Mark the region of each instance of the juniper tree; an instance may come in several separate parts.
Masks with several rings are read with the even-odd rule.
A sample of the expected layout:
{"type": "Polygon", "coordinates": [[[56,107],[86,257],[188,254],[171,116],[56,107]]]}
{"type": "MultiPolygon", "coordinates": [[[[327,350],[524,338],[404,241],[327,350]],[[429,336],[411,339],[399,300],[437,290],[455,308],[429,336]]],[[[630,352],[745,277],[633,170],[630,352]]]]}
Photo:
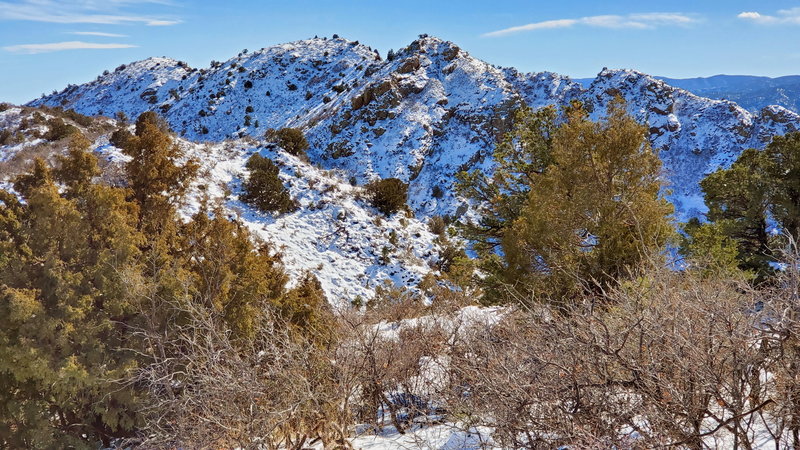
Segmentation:
{"type": "Polygon", "coordinates": [[[126,286],[126,274],[138,271],[139,246],[145,238],[136,230],[137,206],[126,200],[124,190],[90,183],[96,171],[96,158],[76,147],[61,164],[84,169],[73,173],[53,172],[39,159],[32,170],[14,183],[24,200],[23,204],[7,192],[0,192],[0,220],[4,258],[0,258],[0,416],[0,445],[15,448],[79,448],[110,444],[112,438],[130,435],[138,423],[136,394],[131,389],[109,382],[123,377],[128,369],[136,364],[137,357],[124,326],[134,315],[135,303],[126,286]],[[67,192],[60,193],[55,181],[67,184],[67,192]]]}
{"type": "Polygon", "coordinates": [[[295,210],[297,206],[279,178],[279,169],[272,161],[257,154],[253,154],[245,164],[250,173],[243,183],[243,193],[240,197],[243,202],[247,203],[263,212],[274,212],[283,213],[295,210]]]}
{"type": "Polygon", "coordinates": [[[498,148],[495,158],[500,168],[491,180],[483,175],[463,176],[461,191],[482,203],[480,222],[466,226],[467,237],[479,243],[478,249],[483,251],[484,286],[487,290],[486,301],[502,300],[509,287],[523,294],[517,298],[535,297],[560,302],[584,289],[583,281],[601,285],[624,275],[645,257],[662,247],[673,231],[669,218],[673,207],[660,196],[660,160],[647,141],[647,129],[626,114],[623,101],[617,100],[610,105],[606,119],[594,123],[578,103],[564,111],[564,123],[556,128],[554,111],[550,110],[538,113],[523,109],[513,131],[498,148]]]}
{"type": "Polygon", "coordinates": [[[625,275],[645,258],[658,251],[672,234],[671,214],[672,206],[659,194],[662,184],[660,178],[661,160],[649,145],[646,128],[627,115],[622,100],[617,100],[610,105],[606,119],[594,123],[580,106],[566,111],[566,122],[553,134],[551,163],[532,184],[520,214],[503,238],[502,246],[511,280],[534,292],[558,301],[582,288],[579,280],[605,284],[625,275]]]}
{"type": "MultiPolygon", "coordinates": [[[[797,241],[800,236],[800,133],[791,133],[785,136],[778,136],[762,151],[751,149],[745,150],[729,168],[721,169],[709,175],[700,183],[708,209],[707,218],[710,223],[701,227],[715,227],[722,239],[729,239],[736,243],[738,267],[755,275],[755,282],[763,281],[774,273],[771,263],[776,261],[775,250],[784,246],[781,233],[785,233],[797,241]],[[777,234],[770,231],[770,220],[775,222],[777,234]]],[[[686,245],[696,244],[690,235],[686,245]]]]}
{"type": "Polygon", "coordinates": [[[166,240],[174,230],[172,226],[175,206],[183,197],[199,167],[193,160],[181,163],[184,154],[165,128],[165,124],[155,113],[145,112],[136,120],[136,133],[124,141],[123,152],[132,158],[125,165],[126,176],[132,192],[132,198],[140,207],[140,229],[150,236],[164,235],[166,240]]]}

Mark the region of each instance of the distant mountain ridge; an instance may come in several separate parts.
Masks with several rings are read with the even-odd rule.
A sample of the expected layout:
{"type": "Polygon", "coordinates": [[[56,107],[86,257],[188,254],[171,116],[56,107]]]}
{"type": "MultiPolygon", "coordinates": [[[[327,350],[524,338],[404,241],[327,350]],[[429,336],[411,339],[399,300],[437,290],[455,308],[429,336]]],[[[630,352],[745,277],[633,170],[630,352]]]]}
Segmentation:
{"type": "Polygon", "coordinates": [[[733,161],[745,147],[762,148],[773,135],[800,130],[800,116],[782,106],[768,106],[753,113],[731,101],[704,98],[642,73],[630,70],[604,70],[585,87],[568,77],[550,72],[522,73],[512,68],[500,68],[478,60],[453,43],[425,35],[383,60],[373,48],[341,38],[314,38],[241,53],[227,61],[199,70],[169,58],[152,58],[122,66],[89,82],[34,101],[30,105],[62,106],[89,115],[113,115],[121,111],[131,118],[148,109],[161,113],[178,133],[191,140],[214,141],[245,136],[261,138],[267,128],[301,127],[308,136],[312,161],[328,168],[342,169],[360,183],[379,177],[397,177],[409,182],[410,205],[421,215],[459,214],[468,206],[450,190],[457,171],[492,168],[491,156],[497,137],[510,128],[512,112],[524,103],[535,107],[581,100],[596,118],[601,117],[611,99],[621,95],[628,103],[629,112],[649,128],[652,146],[660,150],[674,201],[682,217],[699,214],[699,181],[706,174],[733,161]],[[440,198],[431,194],[437,185],[446,193],[440,198]]]}
{"type": "MultiPolygon", "coordinates": [[[[756,112],[770,105],[779,105],[796,113],[800,112],[800,75],[792,75],[772,78],[761,76],[737,75],[715,75],[716,76],[680,79],[655,76],[654,78],[661,80],[672,86],[686,90],[696,95],[713,99],[729,100],[752,112],[756,112]]],[[[586,87],[595,79],[591,78],[574,79],[586,87]]]]}

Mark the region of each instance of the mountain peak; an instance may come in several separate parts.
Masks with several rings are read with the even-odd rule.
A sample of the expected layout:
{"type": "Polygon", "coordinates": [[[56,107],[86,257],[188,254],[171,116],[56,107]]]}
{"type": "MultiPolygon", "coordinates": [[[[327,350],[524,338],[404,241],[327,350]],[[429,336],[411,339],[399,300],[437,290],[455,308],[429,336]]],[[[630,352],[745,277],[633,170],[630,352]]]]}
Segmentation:
{"type": "Polygon", "coordinates": [[[604,68],[586,90],[567,77],[547,72],[527,73],[498,68],[473,57],[453,43],[434,36],[422,35],[384,61],[370,47],[341,37],[304,39],[251,52],[243,51],[227,61],[198,71],[170,58],[149,58],[107,75],[100,81],[72,87],[67,91],[35,101],[33,105],[63,106],[87,115],[113,115],[119,111],[132,118],[150,109],[162,114],[178,134],[194,140],[216,141],[247,136],[260,139],[268,128],[296,127],[304,130],[311,145],[309,156],[324,167],[342,169],[360,183],[394,176],[410,183],[409,204],[421,214],[452,214],[464,209],[451,187],[455,172],[480,168],[492,170],[491,153],[498,137],[510,129],[514,110],[524,103],[534,108],[550,105],[564,105],[574,100],[582,101],[597,119],[603,115],[611,98],[623,96],[633,117],[647,126],[652,147],[660,149],[673,191],[672,200],[697,194],[703,173],[718,168],[747,147],[763,147],[768,137],[800,127],[800,116],[775,107],[755,116],[729,101],[713,100],[696,96],[636,70],[604,68]],[[441,194],[432,195],[435,186],[441,194]]]}

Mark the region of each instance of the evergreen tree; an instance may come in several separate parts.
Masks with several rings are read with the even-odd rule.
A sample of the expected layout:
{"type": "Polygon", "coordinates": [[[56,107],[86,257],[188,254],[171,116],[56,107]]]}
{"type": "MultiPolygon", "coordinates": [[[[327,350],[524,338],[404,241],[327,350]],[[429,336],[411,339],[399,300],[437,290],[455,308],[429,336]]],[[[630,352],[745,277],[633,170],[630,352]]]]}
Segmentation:
{"type": "Polygon", "coordinates": [[[386,216],[393,214],[407,207],[408,184],[396,178],[387,178],[378,180],[369,184],[365,187],[370,199],[372,206],[376,208],[386,216]]]}
{"type": "MultiPolygon", "coordinates": [[[[121,330],[134,318],[135,299],[128,294],[126,273],[138,271],[138,248],[144,237],[135,229],[137,208],[125,199],[124,190],[95,184],[78,189],[69,188],[69,195],[59,193],[52,171],[39,159],[30,173],[22,176],[15,183],[25,202],[21,203],[5,192],[0,193],[0,217],[2,221],[2,242],[4,257],[0,257],[0,445],[15,448],[82,448],[109,445],[112,438],[130,435],[137,424],[137,396],[132,389],[109,381],[123,378],[129,368],[136,365],[137,356],[129,334],[121,330]]],[[[85,168],[84,174],[96,173],[93,156],[76,151],[62,163],[85,168]]],[[[71,175],[58,181],[68,183],[77,179],[71,175]]]]}
{"type": "Polygon", "coordinates": [[[765,171],[770,181],[770,212],[772,216],[780,225],[782,230],[790,234],[796,242],[800,240],[800,131],[782,136],[776,136],[764,151],[765,161],[765,171]]]}
{"type": "Polygon", "coordinates": [[[581,107],[574,107],[566,112],[566,122],[553,134],[551,164],[533,183],[520,215],[503,238],[502,246],[510,279],[531,292],[560,301],[585,287],[581,283],[609,283],[635,269],[642,260],[660,250],[674,231],[669,219],[673,207],[660,196],[660,160],[647,141],[647,129],[626,114],[623,101],[618,99],[609,106],[607,119],[593,123],[581,107]]]}
{"type": "Polygon", "coordinates": [[[460,224],[462,235],[473,243],[474,248],[484,258],[489,257],[501,244],[502,238],[512,223],[519,215],[531,186],[537,176],[542,174],[552,163],[552,135],[556,128],[556,110],[551,106],[534,111],[526,106],[515,112],[513,129],[498,143],[493,155],[496,167],[491,177],[478,170],[470,173],[462,172],[457,175],[456,189],[458,194],[474,200],[478,209],[479,217],[478,223],[468,222],[460,224]]]}
{"type": "Polygon", "coordinates": [[[165,129],[166,125],[155,113],[145,112],[136,120],[136,134],[125,141],[123,152],[132,158],[125,167],[128,182],[132,192],[132,198],[140,205],[140,229],[150,236],[162,235],[168,240],[175,230],[172,226],[175,207],[183,197],[198,169],[196,162],[190,161],[180,165],[183,152],[165,129]]]}
{"type": "Polygon", "coordinates": [[[709,175],[700,183],[708,210],[707,217],[710,222],[718,224],[720,232],[737,243],[739,266],[742,270],[754,272],[761,281],[772,272],[768,262],[772,260],[771,253],[771,237],[767,231],[767,216],[769,208],[769,185],[764,168],[763,154],[755,149],[749,149],[744,152],[730,168],[719,170],[709,175]]]}
{"type": "Polygon", "coordinates": [[[88,152],[91,142],[81,133],[79,132],[72,135],[69,145],[69,151],[68,156],[58,156],[58,167],[54,171],[55,177],[61,182],[66,185],[72,195],[77,195],[78,192],[89,188],[94,177],[100,175],[100,170],[97,164],[97,160],[95,156],[88,152]]]}
{"type": "Polygon", "coordinates": [[[592,123],[581,106],[576,103],[565,111],[565,122],[556,129],[552,110],[537,115],[525,110],[514,131],[499,148],[498,162],[502,168],[492,183],[480,178],[477,187],[473,184],[476,178],[462,178],[466,184],[461,191],[483,192],[472,197],[489,199],[479,224],[467,226],[467,237],[478,235],[485,256],[482,267],[488,276],[483,279],[487,301],[500,301],[509,288],[521,294],[520,298],[534,297],[562,303],[592,284],[603,285],[625,275],[644,258],[661,248],[673,232],[669,218],[673,207],[660,196],[660,160],[647,141],[647,130],[626,114],[623,101],[617,100],[610,105],[606,120],[592,123]],[[501,252],[490,252],[498,246],[501,252]]]}
{"type": "Polygon", "coordinates": [[[194,300],[200,302],[220,314],[226,324],[238,338],[253,338],[266,309],[277,305],[284,294],[284,288],[287,278],[280,263],[280,258],[271,254],[271,249],[268,245],[254,246],[249,233],[238,225],[224,218],[223,210],[216,208],[211,215],[204,206],[183,228],[180,234],[183,247],[182,256],[191,274],[194,300]]]}
{"type": "Polygon", "coordinates": [[[283,213],[295,210],[297,206],[278,176],[279,170],[272,161],[257,154],[253,154],[245,165],[250,174],[243,184],[243,193],[240,198],[243,202],[247,203],[263,212],[272,212],[283,213]]]}
{"type": "Polygon", "coordinates": [[[301,278],[299,283],[277,302],[277,309],[281,317],[287,321],[297,335],[318,345],[329,344],[333,336],[334,321],[330,307],[319,280],[313,274],[307,273],[301,278]]]}
{"type": "Polygon", "coordinates": [[[740,270],[737,258],[739,253],[737,242],[726,235],[720,223],[701,223],[699,219],[693,217],[689,222],[683,224],[679,250],[682,255],[690,259],[690,269],[698,270],[702,276],[712,276],[732,278],[749,277],[749,273],[740,270]]]}
{"type": "Polygon", "coordinates": [[[265,137],[268,141],[276,144],[282,148],[287,152],[293,155],[305,158],[307,149],[310,147],[301,129],[296,128],[282,128],[277,130],[273,129],[266,130],[265,137]]]}
{"type": "MultiPolygon", "coordinates": [[[[770,220],[774,220],[778,231],[786,233],[796,241],[800,238],[800,133],[791,133],[784,136],[778,136],[762,151],[751,149],[745,150],[729,168],[719,170],[709,175],[700,183],[708,210],[707,218],[723,238],[733,240],[738,248],[737,259],[739,268],[755,275],[755,281],[759,283],[775,273],[771,265],[777,259],[773,251],[785,245],[780,234],[770,232],[770,220]]],[[[691,234],[686,245],[692,245],[691,234]]]]}

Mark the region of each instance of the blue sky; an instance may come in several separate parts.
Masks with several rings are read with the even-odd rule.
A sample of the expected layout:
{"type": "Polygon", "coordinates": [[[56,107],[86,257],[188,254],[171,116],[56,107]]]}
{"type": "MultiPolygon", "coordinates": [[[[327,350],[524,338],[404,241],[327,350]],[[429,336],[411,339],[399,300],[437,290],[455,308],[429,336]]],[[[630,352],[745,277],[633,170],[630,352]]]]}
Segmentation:
{"type": "Polygon", "coordinates": [[[591,77],[604,67],[637,69],[655,75],[681,78],[719,74],[746,74],[774,76],[800,74],[800,1],[676,0],[665,2],[573,0],[527,1],[498,0],[402,1],[356,0],[316,1],[200,0],[0,0],[0,101],[23,102],[71,83],[82,83],[117,65],[152,56],[169,56],[202,68],[212,60],[226,60],[244,48],[253,49],[310,37],[336,34],[386,52],[406,45],[422,32],[454,41],[471,54],[491,63],[532,71],[549,70],[577,77],[591,77]]]}

